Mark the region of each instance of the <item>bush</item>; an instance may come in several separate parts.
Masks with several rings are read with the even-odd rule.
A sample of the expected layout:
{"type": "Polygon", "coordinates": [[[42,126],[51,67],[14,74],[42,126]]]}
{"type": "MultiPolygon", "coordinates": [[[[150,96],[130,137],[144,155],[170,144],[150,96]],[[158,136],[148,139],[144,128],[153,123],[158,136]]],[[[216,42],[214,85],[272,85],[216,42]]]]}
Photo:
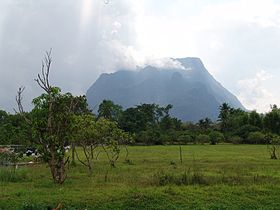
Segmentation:
{"type": "Polygon", "coordinates": [[[271,157],[271,159],[278,159],[278,152],[280,145],[280,136],[269,133],[265,137],[266,143],[268,143],[268,150],[271,157]]]}
{"type": "Polygon", "coordinates": [[[178,138],[179,133],[178,132],[173,130],[170,130],[166,132],[162,131],[160,133],[160,138],[162,143],[165,144],[173,144],[179,141],[178,138]]]}
{"type": "Polygon", "coordinates": [[[224,140],[224,136],[221,132],[215,131],[211,131],[213,132],[210,132],[209,136],[210,140],[210,144],[214,145],[218,143],[219,142],[225,141],[224,140]]]}
{"type": "Polygon", "coordinates": [[[141,142],[146,144],[147,145],[161,145],[163,144],[160,133],[157,129],[147,129],[147,130],[140,132],[137,136],[137,138],[136,136],[138,142],[141,142]]]}
{"type": "Polygon", "coordinates": [[[259,129],[258,127],[246,124],[247,125],[242,126],[238,129],[237,130],[234,134],[235,135],[241,137],[242,139],[246,139],[248,136],[250,132],[255,132],[260,131],[260,127],[259,129]]]}
{"type": "Polygon", "coordinates": [[[262,133],[258,131],[254,132],[249,133],[247,139],[246,138],[246,143],[253,144],[265,144],[265,135],[262,133]]]}
{"type": "Polygon", "coordinates": [[[194,143],[194,140],[193,139],[190,135],[186,134],[182,134],[184,135],[180,135],[178,138],[178,141],[184,144],[194,143]]]}
{"type": "Polygon", "coordinates": [[[241,137],[237,136],[231,136],[228,141],[233,144],[241,144],[243,140],[242,139],[241,137]]]}
{"type": "Polygon", "coordinates": [[[203,134],[199,134],[196,138],[197,143],[203,144],[206,143],[210,142],[210,137],[207,135],[203,134]]]}

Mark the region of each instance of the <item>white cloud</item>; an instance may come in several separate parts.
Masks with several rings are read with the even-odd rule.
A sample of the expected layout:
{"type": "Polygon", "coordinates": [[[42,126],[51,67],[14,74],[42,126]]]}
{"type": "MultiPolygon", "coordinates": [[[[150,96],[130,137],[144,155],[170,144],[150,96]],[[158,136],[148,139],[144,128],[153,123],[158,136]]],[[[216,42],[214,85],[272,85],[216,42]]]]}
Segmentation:
{"type": "Polygon", "coordinates": [[[267,75],[257,75],[255,69],[264,68],[268,74],[277,76],[280,66],[279,62],[280,46],[280,3],[272,0],[200,0],[143,0],[139,1],[125,0],[64,0],[58,1],[54,0],[44,1],[31,0],[27,1],[9,0],[0,0],[0,52],[1,90],[0,107],[10,108],[18,85],[27,85],[31,99],[38,91],[34,86],[33,79],[40,68],[40,62],[44,50],[54,47],[54,64],[53,68],[58,70],[53,72],[54,82],[65,90],[80,94],[85,92],[92,82],[103,72],[111,72],[121,68],[127,68],[132,69],[136,66],[145,64],[181,68],[179,64],[169,59],[159,59],[163,57],[200,57],[209,71],[227,88],[235,93],[239,93],[241,86],[253,90],[241,94],[242,100],[254,109],[254,104],[261,110],[265,109],[268,103],[275,103],[277,94],[280,90],[277,80],[270,78],[263,80],[267,75]],[[256,76],[246,81],[252,75],[256,76]],[[254,99],[250,101],[251,93],[254,99]],[[262,100],[256,98],[267,98],[262,100]]]}
{"type": "MultiPolygon", "coordinates": [[[[184,57],[189,56],[201,58],[207,68],[224,86],[237,95],[239,94],[241,84],[237,85],[238,81],[248,78],[252,75],[258,76],[255,70],[260,67],[266,69],[267,74],[279,75],[280,64],[278,63],[280,51],[280,6],[279,2],[271,0],[237,0],[233,1],[229,0],[219,1],[193,1],[177,0],[175,1],[145,0],[136,3],[136,21],[135,26],[137,33],[137,48],[145,55],[153,57],[184,57]]],[[[243,102],[251,109],[266,110],[270,103],[279,103],[280,99],[278,95],[280,88],[277,80],[266,78],[266,82],[259,78],[257,84],[261,83],[261,87],[255,86],[255,92],[251,87],[251,93],[247,92],[246,97],[243,92],[243,102]],[[250,102],[249,97],[254,97],[250,102]]],[[[255,78],[242,86],[251,85],[256,82],[255,78]]]]}
{"type": "MultiPolygon", "coordinates": [[[[231,59],[233,61],[232,53],[241,53],[239,52],[233,52],[237,47],[241,48],[246,47],[241,41],[245,32],[245,27],[264,28],[279,27],[280,18],[279,14],[280,6],[271,0],[266,1],[256,0],[222,1],[224,2],[201,5],[195,1],[178,0],[164,4],[168,9],[163,9],[159,6],[163,11],[157,13],[156,2],[160,5],[161,1],[155,1],[151,5],[150,0],[144,0],[136,3],[131,3],[136,8],[136,19],[135,26],[137,33],[137,43],[138,47],[145,55],[161,57],[178,57],[193,56],[200,57],[212,67],[209,69],[212,73],[223,72],[224,63],[231,59]],[[195,9],[199,10],[194,14],[190,12],[195,9]],[[152,5],[154,8],[146,8],[152,5]],[[217,58],[222,56],[222,59],[217,58]]],[[[262,46],[263,40],[257,40],[261,42],[255,46],[262,46]]],[[[247,35],[252,37],[253,31],[247,35]]],[[[256,38],[253,34],[252,41],[256,38]]],[[[277,36],[274,32],[271,36],[277,36]]]]}
{"type": "Polygon", "coordinates": [[[251,109],[249,110],[254,110],[254,109],[260,112],[265,112],[269,111],[271,103],[272,104],[279,104],[280,100],[270,91],[265,87],[264,82],[269,80],[274,77],[266,71],[264,70],[260,70],[262,71],[257,72],[253,78],[245,79],[238,81],[238,85],[240,93],[239,94],[239,98],[246,108],[251,109]]]}
{"type": "Polygon", "coordinates": [[[156,59],[146,58],[146,62],[145,60],[144,65],[149,65],[157,68],[166,69],[176,69],[185,70],[185,67],[178,61],[171,58],[162,58],[156,59]]]}

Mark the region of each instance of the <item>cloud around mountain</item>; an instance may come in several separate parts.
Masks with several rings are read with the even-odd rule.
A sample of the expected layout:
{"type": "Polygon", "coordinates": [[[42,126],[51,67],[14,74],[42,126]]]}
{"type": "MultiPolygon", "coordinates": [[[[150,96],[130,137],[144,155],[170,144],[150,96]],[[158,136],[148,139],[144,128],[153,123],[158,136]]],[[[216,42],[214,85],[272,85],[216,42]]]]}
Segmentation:
{"type": "Polygon", "coordinates": [[[199,58],[181,58],[177,59],[172,59],[166,60],[161,63],[159,62],[155,65],[150,65],[140,68],[136,71],[122,70],[109,74],[105,73],[100,76],[87,92],[87,97],[90,107],[96,112],[99,104],[105,99],[111,100],[125,108],[131,107],[143,103],[154,103],[162,105],[172,104],[173,108],[171,112],[172,115],[184,121],[195,121],[207,117],[216,120],[218,116],[219,106],[225,102],[236,108],[244,108],[237,98],[214,79],[214,77],[208,72],[199,58]]]}

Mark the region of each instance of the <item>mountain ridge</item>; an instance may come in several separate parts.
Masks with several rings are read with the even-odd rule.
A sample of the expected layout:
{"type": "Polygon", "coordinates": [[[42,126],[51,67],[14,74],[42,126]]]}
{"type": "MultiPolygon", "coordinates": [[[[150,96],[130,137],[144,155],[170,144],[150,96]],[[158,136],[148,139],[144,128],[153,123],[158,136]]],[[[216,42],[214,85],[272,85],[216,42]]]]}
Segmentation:
{"type": "Polygon", "coordinates": [[[200,119],[207,117],[216,120],[218,116],[218,109],[221,104],[225,102],[235,108],[245,109],[236,97],[221,85],[207,70],[199,58],[192,57],[171,59],[175,66],[159,67],[148,65],[135,71],[127,70],[123,69],[113,73],[103,73],[93,84],[88,90],[86,94],[90,107],[96,112],[99,104],[105,99],[110,100],[126,108],[134,106],[143,103],[155,103],[161,105],[173,104],[171,115],[185,121],[192,121],[196,122],[200,119]]]}

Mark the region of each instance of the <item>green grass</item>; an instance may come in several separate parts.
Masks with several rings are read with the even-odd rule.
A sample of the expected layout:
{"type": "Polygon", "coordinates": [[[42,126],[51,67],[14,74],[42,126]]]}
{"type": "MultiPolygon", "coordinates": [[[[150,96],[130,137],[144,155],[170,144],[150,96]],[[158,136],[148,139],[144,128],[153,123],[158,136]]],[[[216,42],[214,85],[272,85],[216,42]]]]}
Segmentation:
{"type": "Polygon", "coordinates": [[[141,146],[129,147],[129,153],[130,165],[124,162],[124,150],[115,168],[111,168],[105,159],[105,155],[101,154],[95,164],[93,174],[90,178],[86,168],[79,164],[75,167],[71,167],[68,171],[68,178],[63,185],[56,185],[52,183],[49,168],[44,164],[25,167],[16,171],[19,175],[10,180],[6,177],[4,169],[0,169],[0,209],[45,209],[49,206],[54,207],[59,203],[63,204],[65,209],[188,209],[280,209],[280,160],[271,160],[267,151],[267,147],[263,145],[222,145],[193,145],[183,146],[183,164],[180,163],[179,146],[141,146]]]}

